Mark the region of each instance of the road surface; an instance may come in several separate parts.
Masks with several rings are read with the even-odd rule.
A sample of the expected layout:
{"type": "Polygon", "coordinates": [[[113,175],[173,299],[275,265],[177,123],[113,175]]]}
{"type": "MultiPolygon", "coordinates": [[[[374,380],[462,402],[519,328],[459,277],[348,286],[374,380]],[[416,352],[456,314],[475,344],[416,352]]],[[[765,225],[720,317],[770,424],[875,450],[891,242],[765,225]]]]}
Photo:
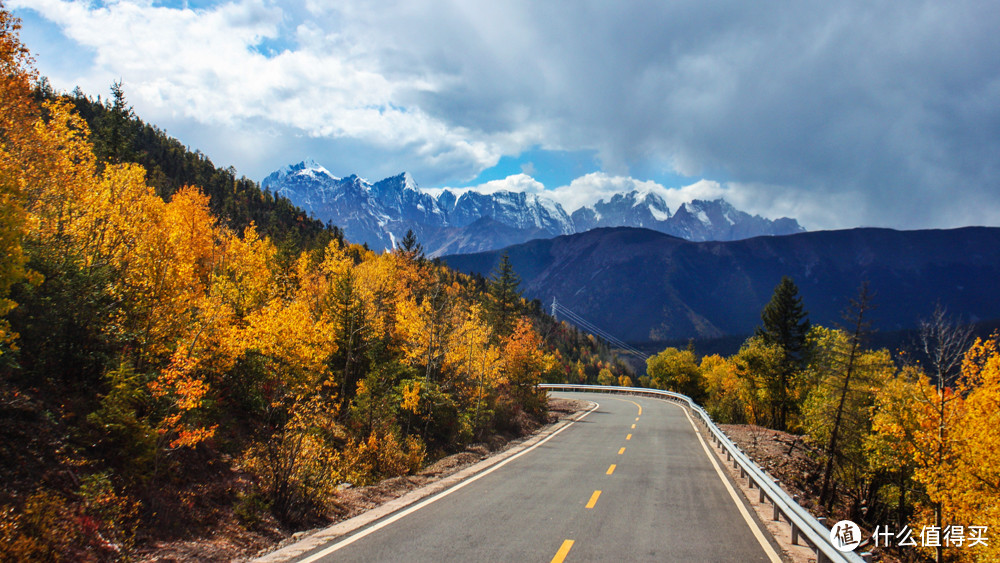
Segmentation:
{"type": "Polygon", "coordinates": [[[557,397],[591,400],[600,406],[550,439],[472,482],[437,497],[399,519],[390,517],[304,555],[301,561],[395,561],[418,562],[468,561],[777,561],[773,542],[751,511],[741,511],[736,504],[745,502],[726,485],[728,477],[717,469],[683,408],[666,400],[587,393],[552,393],[557,397]]]}

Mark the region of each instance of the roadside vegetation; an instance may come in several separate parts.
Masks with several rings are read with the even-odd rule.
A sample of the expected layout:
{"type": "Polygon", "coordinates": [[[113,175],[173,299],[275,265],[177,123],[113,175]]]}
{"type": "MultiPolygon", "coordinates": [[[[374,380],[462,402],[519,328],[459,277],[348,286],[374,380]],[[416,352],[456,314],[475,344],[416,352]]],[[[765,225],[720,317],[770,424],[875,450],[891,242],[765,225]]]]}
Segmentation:
{"type": "MultiPolygon", "coordinates": [[[[899,546],[895,534],[908,526],[918,546],[895,550],[904,559],[948,561],[992,561],[1000,557],[1000,546],[992,532],[1000,527],[1000,335],[979,339],[939,308],[923,325],[911,350],[869,349],[866,345],[875,300],[864,286],[846,309],[842,328],[811,325],[793,281],[784,277],[762,314],[761,328],[731,357],[711,355],[698,358],[693,350],[666,349],[648,360],[647,375],[640,378],[641,385],[682,392],[700,401],[716,422],[777,430],[773,439],[789,444],[789,453],[799,443],[809,452],[810,466],[794,477],[815,513],[853,520],[872,533],[877,526],[893,530],[893,546],[899,546]],[[967,536],[974,525],[988,527],[987,545],[965,546],[945,539],[947,534],[967,536]],[[920,547],[923,529],[940,530],[940,547],[920,547]]],[[[755,440],[767,432],[753,431],[755,440]]]]}

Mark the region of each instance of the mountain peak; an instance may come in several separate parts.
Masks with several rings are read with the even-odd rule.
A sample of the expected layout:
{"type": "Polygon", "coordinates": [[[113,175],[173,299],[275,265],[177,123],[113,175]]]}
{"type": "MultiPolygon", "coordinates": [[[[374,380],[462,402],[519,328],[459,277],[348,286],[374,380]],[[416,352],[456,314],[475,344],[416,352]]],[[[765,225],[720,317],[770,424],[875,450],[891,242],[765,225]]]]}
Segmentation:
{"type": "Polygon", "coordinates": [[[310,157],[296,164],[287,165],[267,176],[261,183],[261,187],[265,189],[271,189],[275,186],[285,183],[289,177],[298,176],[325,177],[335,181],[340,179],[332,175],[327,169],[310,157]]]}
{"type": "Polygon", "coordinates": [[[767,235],[789,234],[804,231],[793,218],[773,221],[739,211],[723,199],[692,201],[682,205],[673,215],[661,193],[646,189],[612,194],[589,207],[582,207],[569,215],[560,204],[545,193],[504,190],[487,193],[465,188],[422,191],[412,176],[406,171],[373,183],[353,174],[343,178],[335,177],[315,160],[310,158],[271,173],[261,185],[289,199],[320,220],[338,225],[352,242],[365,242],[374,248],[392,248],[405,231],[413,229],[430,256],[447,248],[448,252],[489,249],[541,237],[546,238],[586,231],[597,227],[624,227],[643,228],[694,241],[731,240],[767,235]],[[480,219],[489,219],[492,225],[504,225],[504,230],[491,229],[480,219]]]}
{"type": "Polygon", "coordinates": [[[412,175],[405,171],[375,183],[376,185],[381,184],[391,184],[398,187],[401,190],[409,190],[422,193],[412,175]]]}

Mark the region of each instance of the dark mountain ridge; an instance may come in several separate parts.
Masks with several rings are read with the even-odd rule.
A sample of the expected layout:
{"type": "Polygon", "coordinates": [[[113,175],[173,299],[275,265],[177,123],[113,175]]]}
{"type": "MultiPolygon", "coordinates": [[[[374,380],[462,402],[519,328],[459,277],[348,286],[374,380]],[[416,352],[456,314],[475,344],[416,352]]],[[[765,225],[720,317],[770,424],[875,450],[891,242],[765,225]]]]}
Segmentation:
{"type": "Polygon", "coordinates": [[[609,228],[516,245],[502,250],[444,257],[449,265],[462,271],[488,273],[506,251],[523,282],[525,295],[549,305],[553,299],[617,337],[635,342],[684,338],[709,338],[750,333],[760,323],[759,314],[783,274],[795,280],[813,323],[834,326],[863,281],[868,281],[875,296],[872,322],[880,330],[912,329],[940,303],[965,320],[976,321],[1000,318],[1000,297],[995,280],[1000,279],[1000,228],[970,227],[951,230],[901,231],[871,228],[810,232],[785,236],[768,236],[728,242],[692,242],[647,229],[609,228]]]}

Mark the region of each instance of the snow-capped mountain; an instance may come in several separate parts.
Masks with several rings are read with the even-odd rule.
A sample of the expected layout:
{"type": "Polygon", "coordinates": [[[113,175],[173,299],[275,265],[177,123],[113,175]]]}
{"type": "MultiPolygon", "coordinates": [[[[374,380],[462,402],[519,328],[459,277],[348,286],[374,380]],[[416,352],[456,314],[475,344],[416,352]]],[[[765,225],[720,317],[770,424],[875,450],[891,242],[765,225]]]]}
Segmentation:
{"type": "Polygon", "coordinates": [[[633,191],[625,194],[616,194],[608,201],[602,199],[592,206],[584,207],[573,212],[572,217],[577,232],[583,232],[598,227],[614,227],[623,226],[648,228],[692,241],[721,241],[738,240],[760,236],[792,234],[805,231],[794,219],[784,218],[772,220],[738,210],[723,199],[709,201],[697,200],[682,204],[673,215],[663,199],[655,193],[633,191]]]}
{"type": "Polygon", "coordinates": [[[262,180],[262,187],[288,199],[322,221],[332,223],[343,229],[348,240],[366,243],[374,249],[390,249],[412,228],[428,253],[433,256],[446,246],[452,251],[466,249],[459,241],[476,241],[469,246],[478,249],[496,248],[483,239],[483,219],[505,227],[503,236],[498,237],[498,243],[513,244],[534,238],[575,233],[571,219],[559,204],[550,199],[532,194],[504,191],[487,194],[465,192],[458,195],[446,190],[436,198],[420,189],[412,178],[405,173],[373,183],[353,175],[339,179],[312,159],[279,169],[262,180]],[[475,237],[455,231],[474,226],[475,237]]]}
{"type": "Polygon", "coordinates": [[[757,236],[790,234],[804,231],[795,220],[784,218],[774,221],[740,211],[721,199],[713,201],[696,200],[682,205],[673,215],[663,198],[654,193],[634,191],[616,195],[568,214],[559,203],[541,195],[507,191],[490,193],[441,191],[436,197],[420,189],[410,175],[405,173],[373,183],[354,175],[339,179],[312,159],[274,171],[262,181],[262,187],[290,200],[318,219],[343,228],[346,239],[378,249],[390,249],[412,228],[429,256],[494,249],[529,240],[582,232],[598,227],[644,227],[694,241],[733,240],[757,236]]]}
{"type": "Polygon", "coordinates": [[[354,174],[343,179],[334,176],[313,160],[285,167],[273,173],[262,181],[262,187],[288,199],[318,219],[332,223],[343,229],[348,240],[367,243],[374,248],[393,248],[397,239],[407,231],[405,224],[410,222],[442,227],[446,220],[433,197],[420,191],[407,173],[372,184],[354,174]]]}
{"type": "MultiPolygon", "coordinates": [[[[489,194],[468,191],[459,196],[452,207],[445,207],[451,226],[463,227],[471,224],[484,217],[489,218],[508,226],[520,229],[541,229],[555,236],[576,232],[571,218],[558,203],[548,198],[522,192],[500,191],[489,194]]],[[[439,204],[450,202],[453,198],[443,194],[438,200],[439,204]]]]}
{"type": "Polygon", "coordinates": [[[601,200],[592,206],[581,208],[573,212],[572,217],[577,232],[584,232],[597,227],[610,227],[627,226],[648,228],[658,230],[661,225],[670,218],[670,211],[665,201],[659,196],[651,192],[633,192],[615,194],[610,201],[601,200]]]}
{"type": "Polygon", "coordinates": [[[707,241],[711,240],[722,241],[739,240],[766,235],[788,235],[806,231],[794,219],[784,218],[773,220],[766,219],[758,215],[751,215],[735,208],[723,199],[718,199],[713,201],[695,200],[681,205],[675,214],[668,219],[666,227],[662,232],[693,241],[707,241]]]}

